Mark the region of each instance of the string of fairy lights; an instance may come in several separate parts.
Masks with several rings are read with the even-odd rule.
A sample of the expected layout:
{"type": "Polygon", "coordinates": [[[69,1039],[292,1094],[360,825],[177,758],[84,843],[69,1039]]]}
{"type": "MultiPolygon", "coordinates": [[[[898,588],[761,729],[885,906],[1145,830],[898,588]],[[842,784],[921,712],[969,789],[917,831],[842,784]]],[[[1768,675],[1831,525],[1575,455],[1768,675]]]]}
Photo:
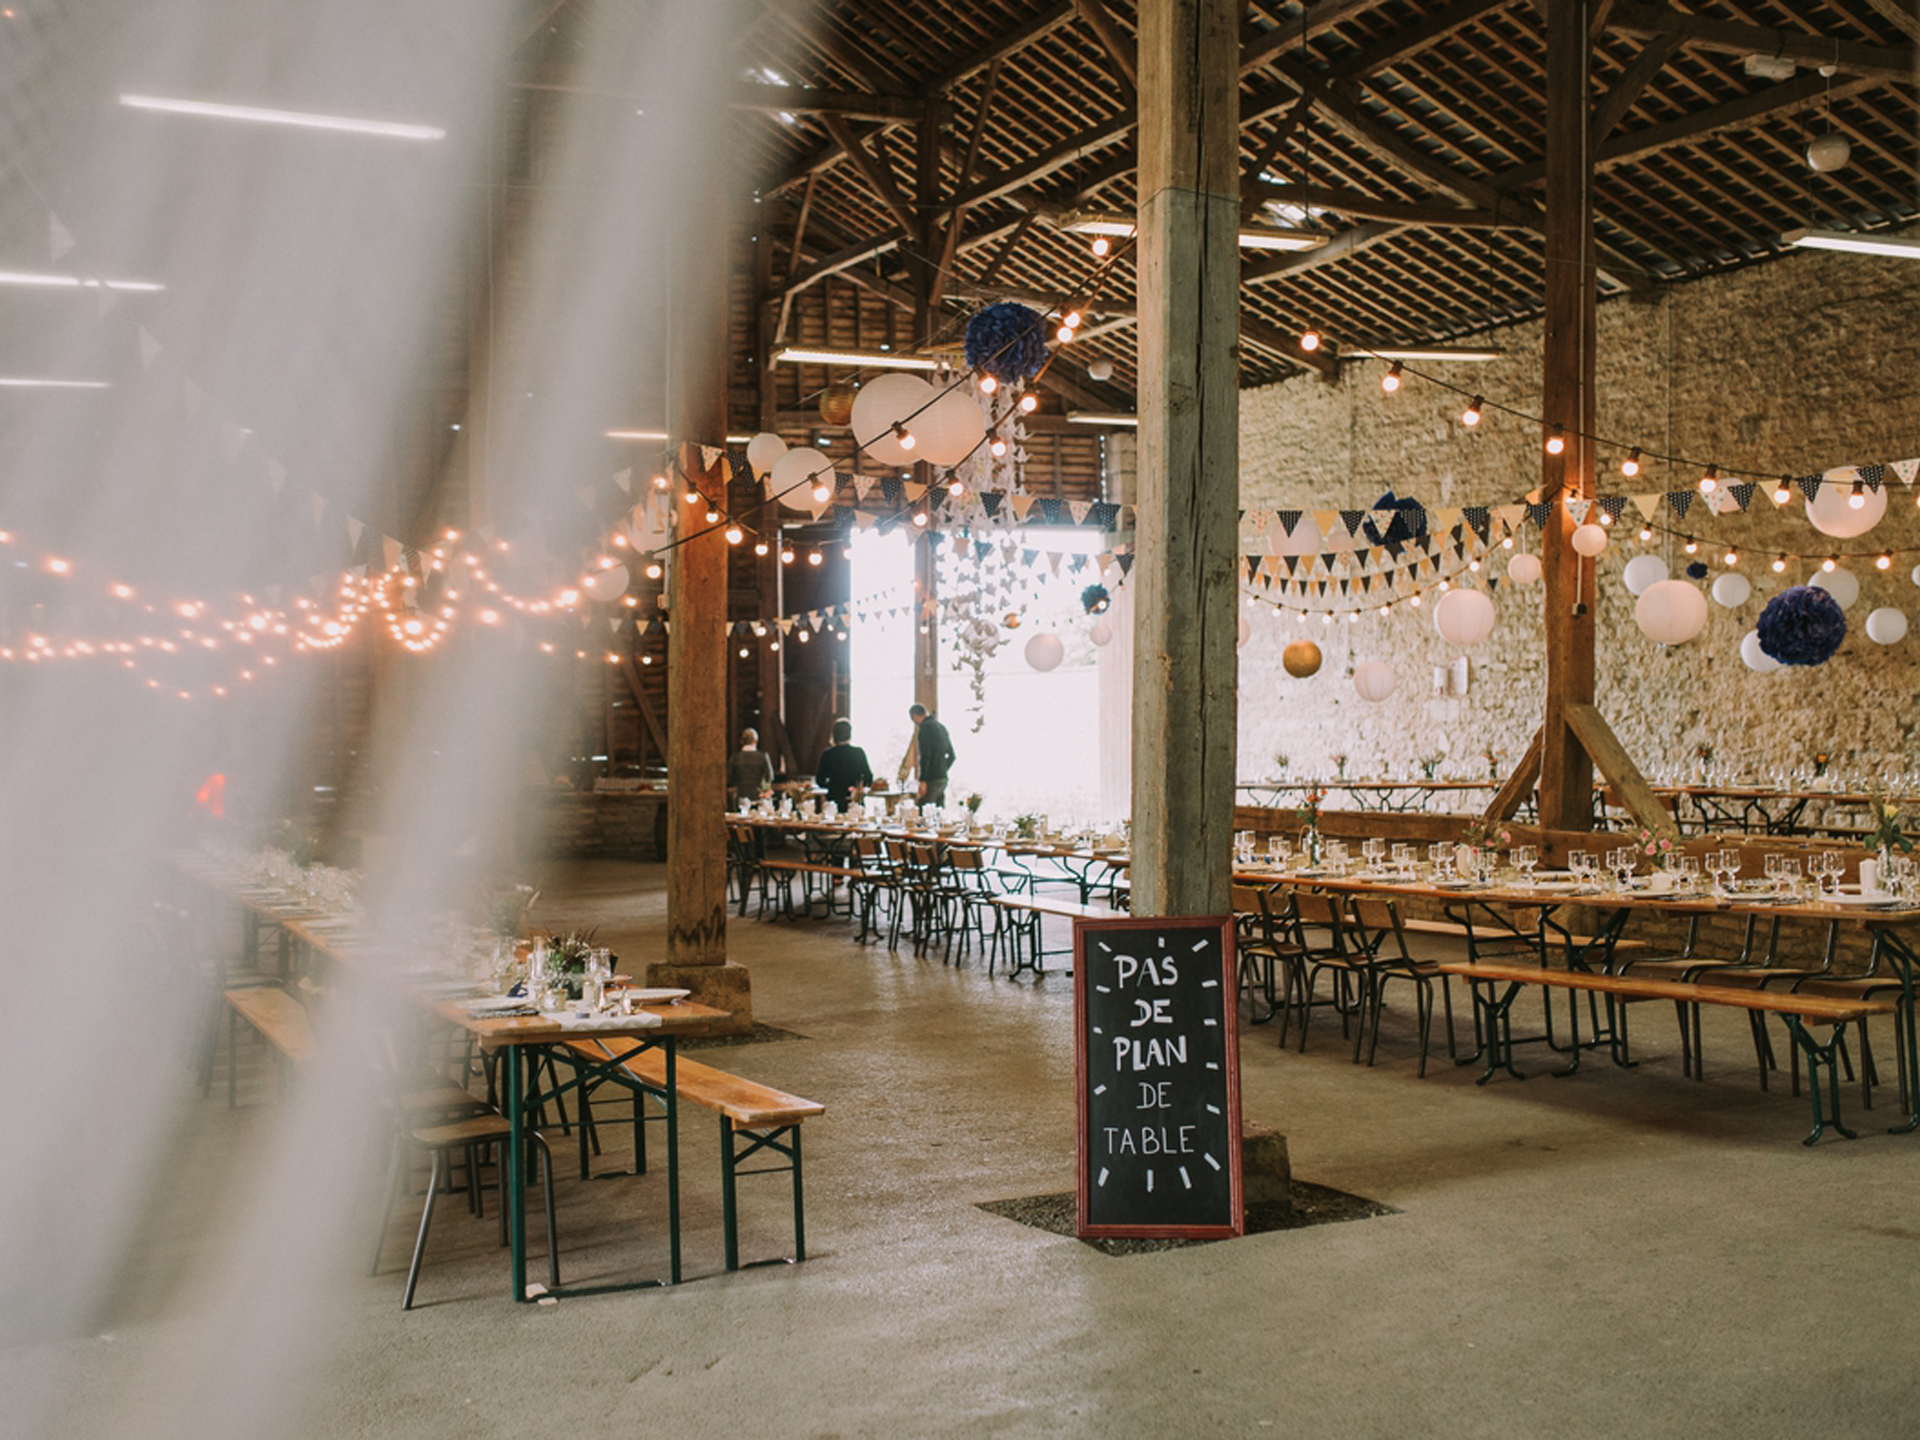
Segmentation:
{"type": "MultiPolygon", "coordinates": [[[[624,518],[606,530],[577,579],[536,593],[514,593],[493,571],[513,549],[510,540],[444,531],[427,547],[403,547],[397,560],[346,569],[327,593],[278,603],[244,591],[219,604],[196,597],[148,597],[122,579],[101,580],[83,563],[52,552],[18,566],[98,591],[133,616],[142,633],[72,635],[56,640],[37,623],[0,640],[0,662],[36,665],[56,660],[110,660],[140,674],[148,688],[181,696],[223,696],[293,656],[339,650],[371,616],[394,644],[410,654],[430,654],[464,624],[497,630],[510,619],[590,618],[603,605],[615,630],[642,605],[630,578],[613,574],[632,555],[647,580],[659,581],[672,552],[712,534],[788,565],[821,566],[835,544],[850,557],[852,522],[838,541],[797,543],[779,509],[804,491],[817,521],[824,509],[868,507],[858,456],[877,439],[856,439],[854,472],[845,476],[831,461],[735,510],[725,494],[738,465],[723,447],[687,445],[665,451],[649,482],[657,501],[678,493],[661,539],[642,548],[629,539],[624,518]],[[186,655],[227,657],[229,678],[181,689],[147,668],[186,655]],[[854,485],[853,503],[841,506],[842,480],[854,485]]],[[[1038,409],[1037,383],[1062,347],[1073,344],[1096,297],[1136,241],[1094,238],[1094,264],[1067,296],[1033,316],[1046,356],[1024,383],[1008,384],[990,373],[991,356],[951,372],[926,401],[892,420],[886,434],[904,452],[915,450],[914,421],[955,390],[972,385],[989,401],[989,418],[977,443],[938,480],[889,493],[884,529],[936,535],[939,508],[970,493],[956,472],[981,453],[1006,455],[1005,421],[1038,409]]],[[[1498,540],[1471,525],[1404,542],[1422,555],[1354,575],[1344,558],[1353,548],[1333,546],[1348,574],[1300,577],[1269,572],[1264,584],[1242,582],[1246,602],[1329,624],[1421,605],[1425,596],[1474,580],[1490,551],[1514,548],[1516,525],[1498,540]],[[1362,579],[1388,587],[1380,603],[1347,603],[1362,579]],[[1448,569],[1440,557],[1451,548],[1460,562],[1448,569]],[[1309,589],[1331,604],[1307,604],[1309,589]]],[[[1630,481],[1652,463],[1699,470],[1696,489],[1716,521],[1765,493],[1779,509],[1791,504],[1797,487],[1810,501],[1822,480],[1693,459],[1612,437],[1571,429],[1359,345],[1340,352],[1387,361],[1381,389],[1391,396],[1411,378],[1465,399],[1458,423],[1473,430],[1492,414],[1541,427],[1546,454],[1562,454],[1571,438],[1620,455],[1619,474],[1630,481]],[[1754,487],[1736,506],[1728,492],[1745,479],[1754,487]]],[[[1777,574],[1798,563],[1828,572],[1857,559],[1885,572],[1920,546],[1774,550],[1761,551],[1777,574]]],[[[1691,557],[1707,543],[1702,530],[1645,516],[1637,529],[1640,542],[1674,541],[1691,557]]],[[[1563,498],[1606,529],[1624,520],[1631,496],[1563,498]]],[[[790,616],[753,624],[755,638],[820,633],[790,616]]],[[[1715,540],[1709,553],[1725,569],[1746,562],[1740,544],[1715,540]]],[[[1541,507],[1529,496],[1475,509],[1507,512],[1519,505],[1536,525],[1541,507]]],[[[858,604],[848,601],[813,614],[840,615],[839,637],[858,604]]],[[[1848,502],[1863,506],[1866,483],[1856,471],[1848,502]]],[[[0,530],[0,547],[28,548],[16,533],[0,530]]],[[[1369,513],[1387,523],[1409,512],[1376,507],[1369,513]]],[[[1328,343],[1311,329],[1300,342],[1308,350],[1328,343]]],[[[564,646],[551,639],[537,643],[543,653],[560,654],[564,646]]],[[[593,651],[574,645],[575,658],[593,658],[593,651]]]]}

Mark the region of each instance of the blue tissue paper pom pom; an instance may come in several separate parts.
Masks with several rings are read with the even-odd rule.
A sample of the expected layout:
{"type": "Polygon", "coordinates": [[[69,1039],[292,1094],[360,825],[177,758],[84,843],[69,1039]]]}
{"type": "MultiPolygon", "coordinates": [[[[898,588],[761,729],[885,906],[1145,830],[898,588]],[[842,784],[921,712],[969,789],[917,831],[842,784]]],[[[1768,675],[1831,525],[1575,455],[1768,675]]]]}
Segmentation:
{"type": "Polygon", "coordinates": [[[1371,544],[1380,545],[1395,541],[1416,541],[1424,539],[1427,533],[1427,518],[1425,509],[1421,502],[1413,497],[1397,498],[1390,489],[1372,507],[1375,511],[1388,510],[1397,512],[1383,530],[1371,518],[1364,523],[1363,530],[1371,544]]]}
{"type": "Polygon", "coordinates": [[[965,357],[969,368],[982,371],[1003,384],[1022,385],[1032,380],[1047,362],[1045,321],[1039,313],[1019,303],[1001,302],[986,307],[968,320],[965,338],[965,357]]]}
{"type": "Polygon", "coordinates": [[[1809,586],[1796,586],[1783,591],[1764,606],[1756,625],[1759,646],[1764,653],[1785,666],[1810,666],[1825,663],[1838,649],[1848,633],[1843,609],[1825,590],[1809,586]]]}
{"type": "Polygon", "coordinates": [[[1709,568],[1706,563],[1699,561],[1693,561],[1686,566],[1686,576],[1696,580],[1703,579],[1709,574],[1709,568]]]}

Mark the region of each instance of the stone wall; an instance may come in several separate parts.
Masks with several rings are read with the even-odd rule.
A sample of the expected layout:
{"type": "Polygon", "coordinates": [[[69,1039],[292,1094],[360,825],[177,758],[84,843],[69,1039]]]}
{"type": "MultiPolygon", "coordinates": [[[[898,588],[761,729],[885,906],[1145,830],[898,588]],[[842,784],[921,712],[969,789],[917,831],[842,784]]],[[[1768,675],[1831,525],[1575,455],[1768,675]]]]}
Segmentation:
{"type": "MultiPolygon", "coordinates": [[[[1865,639],[1867,611],[1889,604],[1920,620],[1920,592],[1908,576],[1920,559],[1916,491],[1894,484],[1887,517],[1861,541],[1831,542],[1806,523],[1799,499],[1778,510],[1763,486],[1747,515],[1658,517],[1702,540],[1698,556],[1682,554],[1680,536],[1638,541],[1638,512],[1628,509],[1599,563],[1599,705],[1643,768],[1690,764],[1698,741],[1715,746],[1718,774],[1800,767],[1815,750],[1833,750],[1837,769],[1877,774],[1912,764],[1920,700],[1920,631],[1888,648],[1865,639]],[[1871,553],[1849,565],[1862,583],[1843,650],[1826,666],[1756,675],[1742,664],[1737,645],[1771,594],[1811,577],[1812,561],[1772,572],[1776,553],[1894,549],[1892,568],[1876,571],[1871,553]],[[1707,630],[1691,644],[1664,651],[1636,629],[1620,569],[1636,553],[1659,552],[1677,577],[1694,558],[1721,572],[1731,543],[1754,594],[1735,611],[1712,606],[1707,630]]],[[[1601,449],[1600,493],[1662,491],[1698,482],[1699,468],[1650,465],[1631,481],[1617,471],[1627,444],[1774,475],[1920,456],[1920,275],[1910,263],[1862,256],[1807,254],[1672,288],[1655,304],[1613,301],[1599,309],[1598,432],[1621,443],[1601,449]]],[[[1331,624],[1250,608],[1251,636],[1241,652],[1240,775],[1265,775],[1284,752],[1294,773],[1331,773],[1333,754],[1350,755],[1350,772],[1409,773],[1418,755],[1446,752],[1442,773],[1484,775],[1489,745],[1510,765],[1527,745],[1542,712],[1541,588],[1500,586],[1495,635],[1467,653],[1437,636],[1429,603],[1331,624]],[[1378,657],[1396,666],[1400,684],[1384,703],[1362,702],[1350,684],[1353,664],[1378,657]],[[1285,641],[1304,635],[1322,645],[1326,663],[1312,679],[1290,679],[1279,662],[1285,641]],[[1471,673],[1464,697],[1436,693],[1434,673],[1465,652],[1471,673]]],[[[1508,503],[1539,483],[1541,435],[1535,425],[1491,412],[1475,430],[1460,426],[1461,397],[1411,376],[1395,396],[1382,393],[1378,362],[1352,365],[1337,386],[1309,377],[1242,394],[1242,505],[1247,508],[1368,508],[1388,489],[1431,506],[1508,503]]],[[[1522,412],[1539,413],[1539,324],[1498,332],[1508,357],[1494,364],[1420,367],[1522,412]]]]}

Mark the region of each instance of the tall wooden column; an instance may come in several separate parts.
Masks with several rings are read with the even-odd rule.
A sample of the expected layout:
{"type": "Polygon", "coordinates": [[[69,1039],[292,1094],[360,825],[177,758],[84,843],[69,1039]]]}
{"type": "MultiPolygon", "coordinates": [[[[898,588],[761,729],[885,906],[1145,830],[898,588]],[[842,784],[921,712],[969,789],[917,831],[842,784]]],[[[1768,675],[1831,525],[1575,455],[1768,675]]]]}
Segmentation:
{"type": "Polygon", "coordinates": [[[1238,346],[1238,0],[1142,0],[1139,9],[1139,311],[1140,401],[1137,559],[1134,567],[1133,906],[1141,914],[1218,914],[1227,912],[1237,735],[1236,614],[1238,346]]]}
{"type": "Polygon", "coordinates": [[[1595,493],[1595,458],[1589,436],[1595,427],[1595,272],[1589,89],[1591,0],[1547,0],[1545,309],[1543,353],[1543,412],[1550,428],[1558,423],[1568,443],[1560,455],[1543,454],[1541,499],[1555,505],[1541,536],[1545,591],[1546,692],[1539,794],[1540,821],[1545,829],[1591,830],[1593,765],[1568,722],[1572,707],[1592,705],[1595,695],[1595,571],[1570,546],[1574,523],[1563,502],[1568,497],[1592,499],[1595,493]]]}
{"type": "MultiPolygon", "coordinates": [[[[680,535],[692,537],[673,549],[669,569],[667,903],[666,961],[648,965],[647,984],[688,988],[696,1001],[732,1011],[737,1031],[751,1027],[751,998],[747,970],[726,960],[727,890],[725,855],[726,761],[732,737],[727,708],[728,545],[720,528],[707,526],[697,506],[680,506],[680,535]]],[[[723,508],[725,500],[724,460],[710,470],[703,466],[701,445],[722,447],[727,429],[726,245],[710,236],[689,235],[676,264],[670,310],[669,413],[680,469],[688,484],[723,508]]]]}

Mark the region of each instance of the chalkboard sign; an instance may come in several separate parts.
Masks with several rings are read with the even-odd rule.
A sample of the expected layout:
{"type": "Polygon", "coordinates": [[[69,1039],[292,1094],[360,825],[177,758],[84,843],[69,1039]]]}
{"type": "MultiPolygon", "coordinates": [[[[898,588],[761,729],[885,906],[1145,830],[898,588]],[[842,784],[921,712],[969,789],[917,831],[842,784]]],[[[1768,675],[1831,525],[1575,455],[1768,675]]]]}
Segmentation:
{"type": "Polygon", "coordinates": [[[1078,1127],[1077,1234],[1088,1236],[1221,1238],[1243,1233],[1233,926],[1232,918],[1126,918],[1075,922],[1076,1064],[1078,1127]]]}

